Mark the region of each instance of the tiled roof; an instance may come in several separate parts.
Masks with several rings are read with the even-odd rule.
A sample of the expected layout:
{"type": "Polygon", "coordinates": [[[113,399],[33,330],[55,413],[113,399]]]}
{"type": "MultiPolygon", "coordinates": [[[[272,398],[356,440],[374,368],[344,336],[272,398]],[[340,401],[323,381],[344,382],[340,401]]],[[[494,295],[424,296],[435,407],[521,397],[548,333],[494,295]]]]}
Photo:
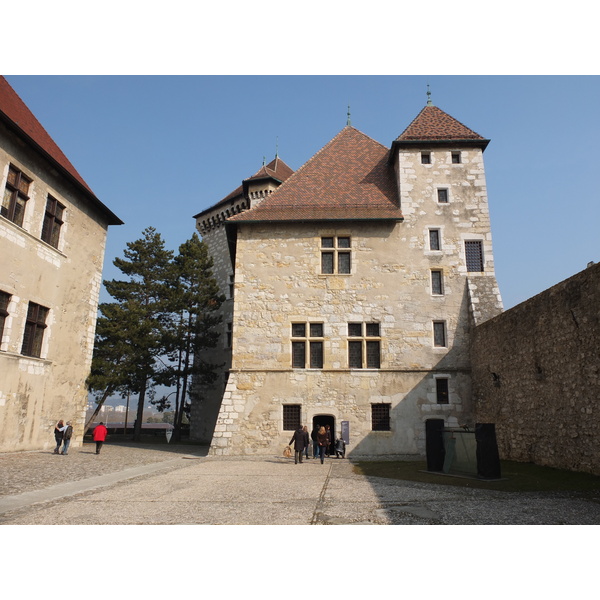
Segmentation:
{"type": "Polygon", "coordinates": [[[202,211],[192,217],[195,219],[222,206],[235,202],[235,200],[243,196],[244,192],[244,184],[249,181],[267,178],[272,178],[282,182],[286,181],[294,171],[281,159],[277,157],[267,165],[263,165],[255,174],[248,178],[239,186],[216,204],[207,209],[202,211]]]}
{"type": "Polygon", "coordinates": [[[437,107],[432,105],[426,105],[417,116],[401,135],[397,138],[396,142],[417,141],[465,141],[467,140],[478,141],[487,145],[487,140],[458,121],[437,107]]]}
{"type": "Polygon", "coordinates": [[[347,126],[276,190],[255,207],[229,218],[232,222],[260,221],[348,220],[361,219],[402,219],[396,188],[393,169],[387,165],[389,150],[353,127],[347,126]]]}
{"type": "Polygon", "coordinates": [[[122,221],[100,202],[90,188],[57,145],[6,80],[4,77],[0,76],[0,117],[19,137],[23,138],[56,166],[70,179],[104,212],[108,214],[110,224],[122,224],[122,221]]]}

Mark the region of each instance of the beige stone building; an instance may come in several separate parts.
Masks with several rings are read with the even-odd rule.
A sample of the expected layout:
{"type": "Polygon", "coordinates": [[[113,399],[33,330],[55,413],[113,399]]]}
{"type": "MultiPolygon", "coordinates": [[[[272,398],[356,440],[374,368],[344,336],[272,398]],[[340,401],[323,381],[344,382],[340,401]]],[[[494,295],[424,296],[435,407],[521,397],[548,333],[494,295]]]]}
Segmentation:
{"type": "Polygon", "coordinates": [[[4,78],[0,77],[0,187],[3,193],[0,214],[0,386],[0,452],[49,448],[54,446],[53,428],[58,419],[71,420],[74,427],[73,448],[81,444],[87,401],[86,379],[90,370],[106,237],[108,226],[122,223],[94,194],[69,161],[4,78]]]}
{"type": "Polygon", "coordinates": [[[349,124],[295,173],[278,157],[219,203],[195,216],[197,228],[215,258],[215,273],[226,296],[221,345],[214,354],[226,364],[221,381],[211,389],[194,388],[190,428],[193,438],[211,444],[211,454],[280,454],[298,425],[329,425],[336,436],[343,432],[350,456],[424,455],[426,420],[442,418],[448,427],[472,422],[470,343],[474,326],[503,311],[495,275],[483,156],[488,141],[429,102],[391,146],[383,146],[349,124]]]}

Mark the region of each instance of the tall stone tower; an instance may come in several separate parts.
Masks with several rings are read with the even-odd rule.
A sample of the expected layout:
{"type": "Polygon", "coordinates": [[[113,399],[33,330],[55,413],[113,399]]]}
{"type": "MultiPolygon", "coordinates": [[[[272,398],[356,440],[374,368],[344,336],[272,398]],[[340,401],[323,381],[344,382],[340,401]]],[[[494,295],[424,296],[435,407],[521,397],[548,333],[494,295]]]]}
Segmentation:
{"type": "Polygon", "coordinates": [[[343,430],[351,456],[425,453],[425,421],[435,417],[452,426],[469,422],[472,413],[469,347],[473,326],[502,311],[494,270],[483,156],[488,141],[430,103],[388,148],[348,125],[295,173],[272,162],[218,204],[196,216],[197,227],[216,258],[215,272],[225,292],[231,289],[224,315],[222,352],[228,363],[220,388],[197,390],[192,406],[192,437],[208,443],[213,454],[279,454],[297,425],[329,425],[336,436],[343,430]]]}

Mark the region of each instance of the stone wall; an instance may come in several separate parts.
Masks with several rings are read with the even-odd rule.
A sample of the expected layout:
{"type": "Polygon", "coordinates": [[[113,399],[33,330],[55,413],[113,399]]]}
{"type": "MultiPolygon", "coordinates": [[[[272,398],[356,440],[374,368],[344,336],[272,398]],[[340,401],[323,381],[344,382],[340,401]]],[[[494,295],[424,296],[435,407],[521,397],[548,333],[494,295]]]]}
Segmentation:
{"type": "Polygon", "coordinates": [[[600,393],[600,264],[594,264],[583,271],[475,328],[472,350],[473,387],[477,421],[495,423],[501,458],[560,468],[600,474],[600,412],[598,404],[600,393]]]}

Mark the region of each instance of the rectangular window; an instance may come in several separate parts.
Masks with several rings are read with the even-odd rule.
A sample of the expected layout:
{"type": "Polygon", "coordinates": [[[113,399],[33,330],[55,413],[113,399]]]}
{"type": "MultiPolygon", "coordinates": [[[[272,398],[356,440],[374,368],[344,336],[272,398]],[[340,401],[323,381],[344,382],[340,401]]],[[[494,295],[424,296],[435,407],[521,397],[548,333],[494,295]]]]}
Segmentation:
{"type": "Polygon", "coordinates": [[[283,405],[283,430],[289,431],[293,431],[299,428],[301,424],[301,405],[283,405]]]}
{"type": "Polygon", "coordinates": [[[429,238],[430,250],[437,251],[441,250],[441,237],[439,229],[429,229],[429,238]]]}
{"type": "Polygon", "coordinates": [[[388,403],[371,404],[372,430],[375,431],[391,431],[390,422],[390,411],[391,405],[388,403]]]}
{"type": "Polygon", "coordinates": [[[438,404],[449,404],[449,393],[448,378],[436,378],[436,398],[438,404]]]}
{"type": "Polygon", "coordinates": [[[483,272],[483,259],[482,242],[478,240],[474,241],[465,241],[465,252],[467,271],[470,272],[483,272]]]}
{"type": "Polygon", "coordinates": [[[52,246],[58,248],[60,232],[63,222],[63,215],[65,207],[55,199],[49,195],[47,201],[46,210],[43,225],[41,239],[52,246]]]}
{"type": "Polygon", "coordinates": [[[5,325],[6,318],[8,317],[8,305],[12,296],[6,292],[0,291],[0,342],[1,344],[5,325]]]}
{"type": "Polygon", "coordinates": [[[437,191],[437,199],[438,203],[448,203],[448,189],[444,188],[438,188],[437,191]]]}
{"type": "Polygon", "coordinates": [[[461,162],[461,155],[460,151],[455,151],[451,153],[451,159],[453,164],[460,164],[461,162]]]}
{"type": "Polygon", "coordinates": [[[431,154],[428,152],[421,152],[421,164],[431,164],[431,154]]]}
{"type": "Polygon", "coordinates": [[[446,347],[446,325],[444,321],[433,321],[433,338],[435,347],[446,347]]]}
{"type": "Polygon", "coordinates": [[[28,310],[22,347],[21,354],[28,356],[37,357],[41,357],[41,352],[43,336],[46,325],[46,320],[49,309],[37,304],[30,302],[28,306],[28,310]]]}
{"type": "Polygon", "coordinates": [[[350,237],[346,236],[341,236],[337,237],[321,237],[321,274],[351,274],[351,244],[350,237]]]}
{"type": "Polygon", "coordinates": [[[356,322],[352,322],[348,324],[348,336],[352,338],[362,338],[359,340],[349,340],[348,345],[348,360],[349,368],[371,368],[376,369],[380,368],[380,339],[372,339],[380,337],[380,324],[375,322],[366,323],[356,322]]]}
{"type": "Polygon", "coordinates": [[[0,214],[13,222],[22,227],[26,203],[29,198],[28,194],[30,185],[32,180],[26,177],[21,171],[10,165],[5,189],[0,210],[0,214]]]}
{"type": "Polygon", "coordinates": [[[307,323],[292,323],[292,368],[307,368],[307,344],[308,350],[309,368],[323,368],[324,361],[323,328],[323,323],[308,323],[308,338],[307,335],[307,323]]]}
{"type": "Polygon", "coordinates": [[[443,295],[444,291],[443,290],[443,278],[441,270],[431,270],[431,287],[433,295],[443,295]]]}

